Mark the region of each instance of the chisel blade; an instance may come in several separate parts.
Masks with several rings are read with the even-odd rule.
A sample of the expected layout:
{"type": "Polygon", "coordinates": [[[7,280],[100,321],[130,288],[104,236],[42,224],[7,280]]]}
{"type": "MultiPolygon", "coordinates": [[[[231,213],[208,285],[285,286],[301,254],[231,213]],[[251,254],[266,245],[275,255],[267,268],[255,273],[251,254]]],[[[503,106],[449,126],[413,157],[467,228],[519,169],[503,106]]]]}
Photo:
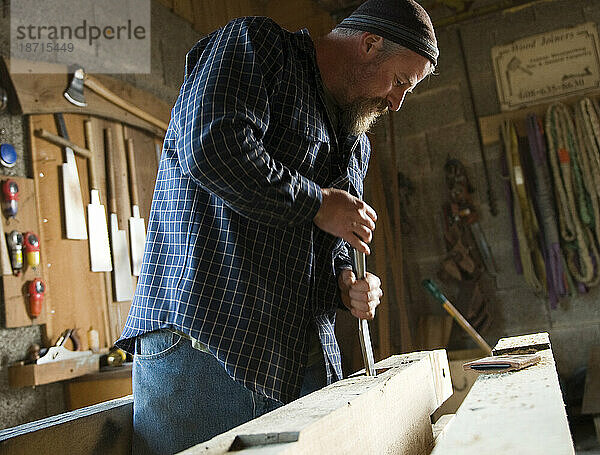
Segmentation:
{"type": "MultiPolygon", "coordinates": [[[[367,320],[359,319],[359,335],[363,359],[365,367],[365,372],[367,376],[376,376],[376,372],[374,364],[374,359],[368,324],[367,320]]],[[[364,253],[359,252],[355,249],[353,249],[353,268],[357,280],[366,278],[366,258],[364,253]]]]}

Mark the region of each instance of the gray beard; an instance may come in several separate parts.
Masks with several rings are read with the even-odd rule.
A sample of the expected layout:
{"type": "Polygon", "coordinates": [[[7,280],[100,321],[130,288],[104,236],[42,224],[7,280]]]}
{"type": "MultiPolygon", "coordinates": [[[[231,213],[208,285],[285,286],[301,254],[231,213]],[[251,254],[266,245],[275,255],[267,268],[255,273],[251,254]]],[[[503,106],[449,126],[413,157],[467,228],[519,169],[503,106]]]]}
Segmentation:
{"type": "Polygon", "coordinates": [[[388,111],[388,104],[386,100],[382,98],[360,98],[340,108],[340,121],[342,130],[352,135],[359,135],[368,132],[371,127],[380,116],[388,111]]]}

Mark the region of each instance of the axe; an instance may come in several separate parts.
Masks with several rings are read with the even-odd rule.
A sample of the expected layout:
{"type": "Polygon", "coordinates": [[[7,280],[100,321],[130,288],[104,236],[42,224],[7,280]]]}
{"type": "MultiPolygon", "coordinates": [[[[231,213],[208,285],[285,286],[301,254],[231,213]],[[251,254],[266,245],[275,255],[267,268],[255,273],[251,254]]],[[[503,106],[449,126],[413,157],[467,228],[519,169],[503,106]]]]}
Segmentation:
{"type": "Polygon", "coordinates": [[[65,98],[74,105],[81,107],[87,107],[84,95],[84,85],[106,100],[139,118],[148,122],[166,132],[168,124],[164,122],[139,108],[125,101],[108,89],[96,79],[84,72],[83,68],[78,68],[74,73],[70,84],[64,93],[65,98]]]}

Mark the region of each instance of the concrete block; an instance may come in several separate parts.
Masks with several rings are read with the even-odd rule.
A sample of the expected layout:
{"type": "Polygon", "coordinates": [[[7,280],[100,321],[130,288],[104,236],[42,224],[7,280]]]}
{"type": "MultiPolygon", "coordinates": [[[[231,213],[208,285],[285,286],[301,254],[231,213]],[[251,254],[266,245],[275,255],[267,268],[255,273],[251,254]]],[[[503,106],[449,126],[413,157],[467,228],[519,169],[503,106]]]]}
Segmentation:
{"type": "Polygon", "coordinates": [[[558,308],[551,312],[553,327],[559,328],[562,327],[571,327],[587,323],[596,323],[600,324],[600,305],[597,304],[600,297],[600,287],[594,287],[589,289],[588,293],[584,294],[576,294],[575,296],[561,299],[558,308]]]}
{"type": "Polygon", "coordinates": [[[580,324],[575,326],[551,328],[549,331],[552,347],[556,361],[558,373],[561,377],[566,378],[570,377],[576,370],[587,365],[591,346],[600,344],[600,324],[594,323],[590,324],[580,324]]]}
{"type": "Polygon", "coordinates": [[[413,94],[408,96],[402,108],[396,116],[397,121],[395,122],[396,130],[398,135],[419,133],[438,128],[444,125],[464,121],[465,116],[464,111],[462,97],[458,86],[453,86],[418,94],[413,94]]]}
{"type": "Polygon", "coordinates": [[[421,179],[430,173],[432,168],[428,151],[426,138],[423,133],[418,135],[402,136],[396,138],[396,160],[400,171],[412,180],[416,180],[421,179]]]}
{"type": "Polygon", "coordinates": [[[185,65],[185,56],[189,50],[197,41],[201,36],[200,32],[195,31],[190,23],[175,14],[167,8],[153,1],[151,14],[153,34],[159,39],[155,44],[153,41],[153,65],[155,65],[154,60],[157,59],[157,68],[160,64],[160,69],[164,83],[170,89],[169,96],[176,97],[183,80],[185,65]]]}
{"type": "Polygon", "coordinates": [[[480,160],[479,142],[476,129],[474,123],[463,123],[457,124],[447,125],[436,130],[431,130],[427,132],[427,143],[429,152],[431,159],[432,167],[443,167],[448,157],[458,159],[467,166],[472,162],[480,160]]]}
{"type": "Polygon", "coordinates": [[[533,290],[525,286],[510,289],[497,291],[495,303],[498,311],[502,316],[503,331],[509,335],[519,335],[538,332],[548,331],[551,325],[548,304],[545,298],[536,295],[533,290]]]}
{"type": "MultiPolygon", "coordinates": [[[[532,7],[535,18],[535,25],[540,24],[540,26],[549,30],[569,27],[577,25],[585,22],[584,8],[583,10],[584,3],[578,0],[573,1],[559,1],[548,4],[539,4],[532,7]]],[[[586,3],[595,3],[593,2],[584,2],[586,3]]]]}

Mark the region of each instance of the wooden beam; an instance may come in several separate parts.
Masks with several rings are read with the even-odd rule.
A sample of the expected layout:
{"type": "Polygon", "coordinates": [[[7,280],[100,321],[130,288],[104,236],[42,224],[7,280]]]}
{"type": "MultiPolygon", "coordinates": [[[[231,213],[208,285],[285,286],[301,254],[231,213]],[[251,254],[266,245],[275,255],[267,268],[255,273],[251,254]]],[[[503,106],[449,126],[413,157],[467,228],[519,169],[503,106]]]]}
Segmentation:
{"type": "Polygon", "coordinates": [[[386,453],[405,454],[428,453],[434,443],[430,416],[452,392],[446,352],[440,350],[393,356],[375,364],[378,370],[385,370],[375,377],[357,376],[342,380],[187,450],[185,454],[226,454],[235,442],[240,454],[310,454],[386,453]]]}
{"type": "Polygon", "coordinates": [[[129,396],[32,422],[0,431],[0,452],[15,455],[46,454],[102,454],[123,455],[131,453],[132,424],[133,414],[133,397],[129,396]]]}
{"type": "MultiPolygon", "coordinates": [[[[548,348],[538,351],[542,358],[537,364],[515,372],[489,374],[480,374],[441,440],[435,447],[431,455],[446,455],[459,453],[463,455],[510,454],[514,453],[567,455],[575,453],[557,375],[553,354],[548,343],[548,348]]],[[[504,339],[503,344],[522,351],[539,345],[538,340],[545,338],[546,333],[516,339],[504,339]]]]}

